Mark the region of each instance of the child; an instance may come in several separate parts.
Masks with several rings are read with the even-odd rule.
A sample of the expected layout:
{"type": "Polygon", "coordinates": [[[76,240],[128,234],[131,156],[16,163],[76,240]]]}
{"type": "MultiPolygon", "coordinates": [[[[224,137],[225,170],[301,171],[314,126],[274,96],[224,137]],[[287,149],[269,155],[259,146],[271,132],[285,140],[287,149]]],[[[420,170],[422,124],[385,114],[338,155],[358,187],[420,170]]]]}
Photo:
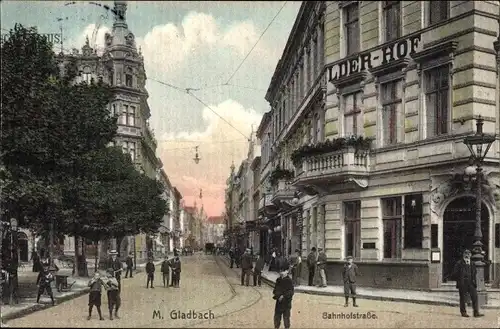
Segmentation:
{"type": "Polygon", "coordinates": [[[43,293],[47,291],[47,293],[51,299],[52,303],[52,305],[55,305],[55,303],[51,286],[51,283],[54,279],[53,275],[50,273],[49,268],[49,264],[45,263],[44,265],[43,263],[43,269],[39,274],[36,283],[39,287],[37,297],[37,303],[39,303],[40,298],[43,293]]]}
{"type": "Polygon", "coordinates": [[[170,267],[168,256],[165,256],[165,258],[161,265],[161,270],[163,278],[163,281],[164,287],[168,287],[169,285],[170,267]]]}
{"type": "Polygon", "coordinates": [[[115,316],[118,320],[118,311],[121,303],[120,296],[119,285],[117,280],[114,275],[113,269],[108,269],[107,273],[107,277],[103,281],[107,290],[108,304],[108,308],[109,312],[110,320],[113,320],[113,308],[115,311],[115,316]]]}
{"type": "Polygon", "coordinates": [[[349,296],[353,297],[352,298],[354,307],[359,307],[356,303],[356,276],[359,275],[357,265],[353,263],[353,259],[352,255],[347,257],[347,262],[344,266],[342,274],[344,285],[345,304],[344,307],[348,307],[349,296]]]}
{"type": "Polygon", "coordinates": [[[151,284],[151,288],[153,289],[154,288],[153,284],[154,278],[155,266],[151,257],[146,264],[147,280],[147,288],[149,288],[149,284],[151,284]]]}
{"type": "Polygon", "coordinates": [[[105,319],[102,317],[101,308],[101,293],[102,289],[103,281],[101,280],[100,273],[96,271],[93,278],[89,281],[88,286],[90,287],[89,298],[89,314],[87,320],[91,320],[93,306],[96,306],[99,316],[100,321],[105,319]]]}
{"type": "Polygon", "coordinates": [[[290,316],[292,305],[292,300],[294,292],[293,280],[289,277],[287,269],[284,271],[280,272],[280,276],[277,280],[273,292],[273,297],[276,301],[274,316],[274,328],[280,328],[281,317],[283,317],[283,320],[285,328],[290,328],[290,316]]]}

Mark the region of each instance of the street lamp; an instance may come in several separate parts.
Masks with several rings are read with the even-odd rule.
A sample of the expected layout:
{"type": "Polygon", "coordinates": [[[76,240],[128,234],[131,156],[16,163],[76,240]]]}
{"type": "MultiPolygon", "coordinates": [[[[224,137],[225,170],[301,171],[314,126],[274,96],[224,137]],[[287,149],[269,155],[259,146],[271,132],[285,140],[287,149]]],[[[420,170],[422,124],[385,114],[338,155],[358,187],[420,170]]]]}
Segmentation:
{"type": "Polygon", "coordinates": [[[10,286],[10,293],[9,304],[12,304],[14,296],[15,294],[17,303],[17,294],[18,276],[17,274],[18,260],[17,237],[18,221],[14,218],[10,218],[11,234],[11,261],[10,286]]]}
{"type": "MultiPolygon", "coordinates": [[[[484,275],[485,267],[483,250],[482,249],[483,244],[482,242],[483,236],[481,226],[482,194],[482,164],[491,146],[496,139],[494,135],[487,135],[483,133],[483,120],[480,115],[476,121],[476,132],[474,135],[466,137],[463,142],[468,148],[471,154],[472,163],[477,167],[475,171],[477,184],[476,205],[476,217],[473,248],[472,251],[473,254],[471,258],[474,261],[477,268],[477,275],[476,279],[477,283],[478,299],[479,306],[487,303],[487,297],[485,288],[484,275]]],[[[468,167],[465,174],[470,176],[474,174],[474,167],[468,167]]]]}

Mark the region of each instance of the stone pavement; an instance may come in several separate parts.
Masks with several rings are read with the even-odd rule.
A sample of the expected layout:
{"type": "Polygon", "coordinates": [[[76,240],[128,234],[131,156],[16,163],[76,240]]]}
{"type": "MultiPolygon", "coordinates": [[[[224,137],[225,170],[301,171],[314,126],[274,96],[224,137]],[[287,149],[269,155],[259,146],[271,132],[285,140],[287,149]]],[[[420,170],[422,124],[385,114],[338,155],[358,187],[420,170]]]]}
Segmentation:
{"type": "MultiPolygon", "coordinates": [[[[272,289],[267,285],[260,287],[245,287],[240,285],[240,269],[230,269],[216,256],[198,254],[194,256],[183,257],[181,284],[180,289],[164,288],[157,282],[161,277],[159,266],[156,270],[155,289],[146,289],[146,275],[142,273],[123,281],[121,318],[113,321],[108,320],[108,314],[104,313],[105,321],[98,321],[95,311],[90,321],[86,320],[88,297],[82,296],[58,305],[8,322],[9,327],[41,327],[49,325],[53,327],[118,328],[180,328],[184,327],[215,328],[272,328],[275,301],[272,297],[272,289]],[[191,311],[198,313],[211,312],[215,316],[211,319],[175,318],[179,312],[189,315],[191,311]]],[[[369,300],[359,300],[359,307],[343,307],[345,300],[341,297],[297,293],[293,298],[291,321],[292,328],[497,328],[498,314],[497,310],[484,310],[485,316],[481,318],[462,318],[457,307],[416,304],[397,302],[369,300]]],[[[103,305],[107,303],[107,298],[103,297],[103,305]]]]}
{"type": "MultiPolygon", "coordinates": [[[[366,299],[386,301],[403,302],[432,305],[459,306],[459,296],[457,290],[451,291],[422,291],[398,289],[380,289],[368,287],[361,287],[357,286],[357,297],[361,299],[366,299]]],[[[300,285],[295,288],[295,292],[319,295],[332,296],[344,296],[343,287],[339,285],[335,286],[332,285],[322,288],[315,286],[300,285]]],[[[488,304],[482,307],[485,309],[500,309],[500,289],[489,289],[488,294],[488,304]]],[[[274,285],[279,274],[275,272],[269,272],[266,266],[262,274],[263,279],[267,284],[274,285]]],[[[224,257],[225,261],[229,263],[228,257],[224,257]]]]}
{"type": "MultiPolygon", "coordinates": [[[[19,269],[19,303],[11,305],[2,305],[0,314],[2,322],[21,317],[26,315],[52,306],[50,298],[45,295],[40,298],[40,303],[36,303],[37,288],[35,284],[38,274],[31,271],[31,266],[26,266],[19,269]]],[[[56,264],[60,269],[57,274],[64,274],[69,276],[68,281],[69,284],[74,283],[70,291],[64,292],[58,292],[55,286],[55,282],[53,282],[53,289],[54,297],[56,301],[56,305],[65,301],[78,297],[87,293],[88,289],[87,285],[90,278],[72,277],[71,274],[72,270],[56,264]]],[[[137,272],[144,271],[145,263],[137,264],[137,272]]],[[[157,260],[154,264],[160,264],[163,260],[157,260]]]]}

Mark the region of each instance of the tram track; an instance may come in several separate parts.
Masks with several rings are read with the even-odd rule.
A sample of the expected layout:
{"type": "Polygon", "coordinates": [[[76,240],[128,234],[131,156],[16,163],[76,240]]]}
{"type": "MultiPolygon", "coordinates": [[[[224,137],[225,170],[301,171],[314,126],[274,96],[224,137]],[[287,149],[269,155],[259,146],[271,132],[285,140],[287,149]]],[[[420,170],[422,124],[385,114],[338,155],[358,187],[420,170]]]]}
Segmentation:
{"type": "MultiPolygon", "coordinates": [[[[230,282],[231,276],[234,281],[236,273],[231,269],[219,258],[221,256],[212,256],[215,262],[227,285],[228,285],[231,292],[231,297],[226,300],[199,311],[196,312],[201,313],[205,313],[211,311],[215,313],[214,310],[225,306],[233,302],[238,296],[242,296],[242,294],[236,291],[235,286],[240,286],[240,283],[234,283],[230,282]]],[[[246,310],[252,307],[260,301],[262,300],[263,296],[261,292],[257,289],[249,286],[250,287],[244,287],[257,293],[258,297],[257,299],[248,305],[244,305],[243,307],[224,313],[217,315],[212,319],[202,320],[195,322],[189,323],[184,326],[178,326],[181,328],[190,328],[217,319],[219,319],[233,315],[246,310]]],[[[143,325],[137,328],[148,328],[157,323],[155,320],[143,325]]]]}
{"type": "MultiPolygon", "coordinates": [[[[257,289],[251,286],[247,287],[256,292],[259,296],[257,300],[248,305],[242,307],[238,309],[225,313],[214,317],[214,319],[200,321],[195,323],[192,323],[186,326],[183,326],[183,328],[188,328],[202,324],[213,320],[218,319],[224,318],[229,316],[246,310],[252,307],[262,300],[263,296],[261,292],[257,289]]],[[[233,286],[241,284],[237,284],[231,283],[228,276],[225,272],[229,270],[232,275],[237,274],[229,268],[224,264],[221,265],[221,261],[218,256],[214,256],[214,259],[222,274],[226,282],[230,287],[231,290],[235,292],[235,295],[229,300],[221,304],[220,307],[228,303],[238,295],[238,294],[233,286]]],[[[215,308],[214,306],[210,309],[215,308]]]]}

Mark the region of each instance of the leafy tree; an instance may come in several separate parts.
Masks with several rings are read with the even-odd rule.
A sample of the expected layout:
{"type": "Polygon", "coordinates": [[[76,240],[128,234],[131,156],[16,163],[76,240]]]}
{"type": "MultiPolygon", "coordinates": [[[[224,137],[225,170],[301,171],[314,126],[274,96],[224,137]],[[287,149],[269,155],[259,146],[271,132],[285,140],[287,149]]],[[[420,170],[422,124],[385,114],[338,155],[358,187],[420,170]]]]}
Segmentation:
{"type": "Polygon", "coordinates": [[[109,115],[108,104],[113,95],[111,89],[101,83],[93,84],[72,84],[77,72],[74,59],[66,60],[64,73],[59,68],[61,58],[56,58],[51,45],[45,37],[37,34],[36,29],[27,29],[17,24],[1,47],[2,117],[1,137],[3,146],[1,156],[3,166],[2,171],[2,219],[13,217],[18,218],[21,226],[45,230],[49,221],[55,220],[59,227],[64,228],[69,217],[74,215],[75,211],[70,204],[63,203],[64,188],[69,184],[74,184],[82,174],[78,170],[81,162],[87,159],[91,152],[104,148],[116,135],[116,118],[109,115]]]}

